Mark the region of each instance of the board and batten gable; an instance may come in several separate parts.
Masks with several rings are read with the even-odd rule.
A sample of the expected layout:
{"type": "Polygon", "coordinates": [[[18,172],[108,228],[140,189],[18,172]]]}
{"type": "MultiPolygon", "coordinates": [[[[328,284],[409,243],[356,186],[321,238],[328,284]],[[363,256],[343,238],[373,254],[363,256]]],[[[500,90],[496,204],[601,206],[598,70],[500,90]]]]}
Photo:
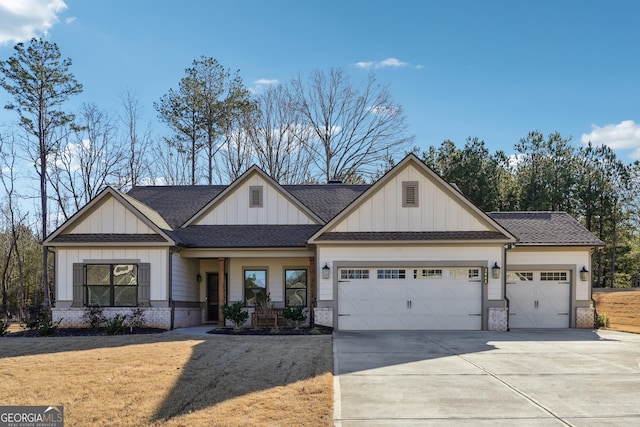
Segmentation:
{"type": "Polygon", "coordinates": [[[314,224],[318,222],[304,211],[289,198],[285,195],[284,190],[277,188],[260,174],[254,172],[240,183],[227,194],[213,204],[190,225],[253,225],[258,224],[281,225],[293,224],[300,225],[314,224]],[[252,190],[261,192],[261,201],[260,206],[250,207],[252,190]]]}
{"type": "Polygon", "coordinates": [[[125,206],[113,196],[107,195],[106,197],[76,220],[72,225],[63,232],[66,234],[157,234],[157,231],[148,226],[141,218],[125,206]]]}
{"type": "Polygon", "coordinates": [[[325,231],[338,232],[387,232],[406,231],[410,232],[441,231],[496,231],[489,224],[479,219],[478,215],[453,195],[451,190],[445,188],[426,174],[423,168],[417,167],[412,163],[408,163],[405,167],[398,171],[381,187],[359,203],[356,208],[343,218],[331,229],[325,231]],[[407,207],[403,202],[403,191],[406,183],[417,186],[415,206],[407,207]]]}

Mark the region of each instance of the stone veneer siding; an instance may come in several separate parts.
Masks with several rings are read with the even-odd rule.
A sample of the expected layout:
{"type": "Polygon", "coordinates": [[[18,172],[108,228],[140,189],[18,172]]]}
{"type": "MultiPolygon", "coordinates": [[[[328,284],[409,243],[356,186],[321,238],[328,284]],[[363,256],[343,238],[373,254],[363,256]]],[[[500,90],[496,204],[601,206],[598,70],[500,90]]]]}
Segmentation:
{"type": "Polygon", "coordinates": [[[502,308],[490,307],[488,310],[488,330],[493,331],[506,332],[508,328],[507,326],[508,316],[508,308],[502,308]]]}
{"type": "Polygon", "coordinates": [[[587,329],[593,329],[595,322],[595,309],[592,307],[580,307],[576,309],[576,328],[587,329]]]}

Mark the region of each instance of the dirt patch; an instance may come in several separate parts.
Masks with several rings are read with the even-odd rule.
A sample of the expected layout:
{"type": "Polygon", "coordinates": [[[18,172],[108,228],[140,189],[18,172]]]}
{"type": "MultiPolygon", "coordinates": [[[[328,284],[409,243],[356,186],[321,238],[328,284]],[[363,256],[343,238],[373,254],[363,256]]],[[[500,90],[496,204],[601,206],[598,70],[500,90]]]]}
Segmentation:
{"type": "Polygon", "coordinates": [[[594,288],[593,293],[593,298],[596,303],[596,311],[600,314],[605,314],[609,317],[610,323],[609,329],[628,332],[640,333],[640,291],[598,291],[594,288]]]}
{"type": "Polygon", "coordinates": [[[333,413],[332,337],[328,335],[314,336],[218,336],[196,337],[164,333],[141,335],[16,338],[0,337],[0,380],[3,392],[3,405],[64,405],[66,424],[76,426],[180,426],[195,425],[240,426],[290,425],[303,426],[331,426],[333,413]]]}

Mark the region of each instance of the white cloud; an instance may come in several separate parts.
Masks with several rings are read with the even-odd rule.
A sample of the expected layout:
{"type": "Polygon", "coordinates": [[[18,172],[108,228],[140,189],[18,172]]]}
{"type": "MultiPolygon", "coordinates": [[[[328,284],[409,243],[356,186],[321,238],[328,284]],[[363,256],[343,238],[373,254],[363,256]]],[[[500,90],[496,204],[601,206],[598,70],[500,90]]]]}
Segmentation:
{"type": "Polygon", "coordinates": [[[70,24],[76,21],[77,17],[73,16],[75,17],[69,17],[65,19],[65,23],[68,24],[70,24]]]}
{"type": "Polygon", "coordinates": [[[277,79],[269,79],[263,78],[254,81],[254,87],[252,87],[248,88],[250,92],[255,94],[261,92],[261,91],[265,86],[276,85],[280,83],[277,79]]]}
{"type": "Polygon", "coordinates": [[[581,141],[586,144],[590,141],[595,145],[606,145],[612,149],[616,150],[621,149],[633,149],[631,157],[636,159],[640,158],[640,124],[636,124],[633,120],[626,120],[616,124],[610,124],[600,127],[596,125],[592,125],[592,132],[581,135],[581,141]]]}
{"type": "Polygon", "coordinates": [[[58,14],[68,7],[63,0],[0,0],[0,44],[6,44],[12,42],[22,42],[27,40],[40,34],[46,35],[49,29],[59,21],[58,14]]]}
{"type": "Polygon", "coordinates": [[[410,68],[421,69],[425,67],[421,65],[413,65],[407,62],[401,61],[396,58],[388,58],[381,61],[368,61],[358,62],[354,64],[355,67],[364,69],[368,69],[391,68],[410,68]]]}

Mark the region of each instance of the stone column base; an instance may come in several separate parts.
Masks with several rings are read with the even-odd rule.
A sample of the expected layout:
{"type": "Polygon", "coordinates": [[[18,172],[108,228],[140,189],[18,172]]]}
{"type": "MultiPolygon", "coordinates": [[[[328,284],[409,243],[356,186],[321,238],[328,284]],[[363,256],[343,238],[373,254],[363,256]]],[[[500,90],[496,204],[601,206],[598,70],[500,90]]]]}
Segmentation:
{"type": "Polygon", "coordinates": [[[593,329],[595,321],[595,309],[592,307],[580,307],[576,309],[576,328],[587,329],[593,329]]]}
{"type": "Polygon", "coordinates": [[[504,308],[490,307],[488,310],[488,330],[493,331],[506,332],[508,328],[507,329],[508,313],[508,309],[504,308]]]}
{"type": "Polygon", "coordinates": [[[321,325],[329,327],[333,327],[333,308],[314,308],[314,324],[321,325]]]}

